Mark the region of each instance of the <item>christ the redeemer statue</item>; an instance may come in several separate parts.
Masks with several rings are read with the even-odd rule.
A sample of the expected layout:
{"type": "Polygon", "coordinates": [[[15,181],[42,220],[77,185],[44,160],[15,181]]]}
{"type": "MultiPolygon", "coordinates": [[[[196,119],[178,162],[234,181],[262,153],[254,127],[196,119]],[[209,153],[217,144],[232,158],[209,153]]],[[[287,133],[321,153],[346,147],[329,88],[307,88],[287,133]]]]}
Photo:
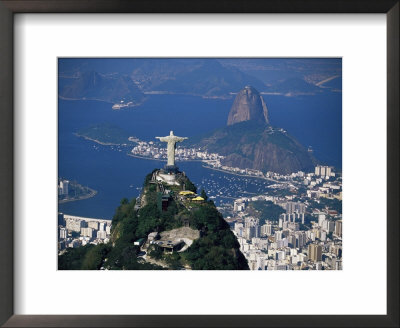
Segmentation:
{"type": "Polygon", "coordinates": [[[174,168],[175,166],[175,154],[176,144],[177,142],[181,142],[189,138],[185,137],[179,137],[174,135],[172,130],[171,132],[170,130],[170,135],[165,137],[155,137],[158,139],[162,142],[166,142],[168,143],[167,148],[167,155],[168,159],[167,164],[167,168],[174,168]]]}

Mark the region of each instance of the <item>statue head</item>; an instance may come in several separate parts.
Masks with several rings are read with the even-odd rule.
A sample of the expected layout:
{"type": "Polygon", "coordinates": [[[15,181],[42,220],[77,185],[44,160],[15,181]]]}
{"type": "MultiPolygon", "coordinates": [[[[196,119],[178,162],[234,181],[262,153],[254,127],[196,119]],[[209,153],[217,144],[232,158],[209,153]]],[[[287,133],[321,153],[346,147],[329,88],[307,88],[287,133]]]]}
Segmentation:
{"type": "Polygon", "coordinates": [[[170,136],[173,136],[173,131],[171,129],[170,134],[170,136]]]}

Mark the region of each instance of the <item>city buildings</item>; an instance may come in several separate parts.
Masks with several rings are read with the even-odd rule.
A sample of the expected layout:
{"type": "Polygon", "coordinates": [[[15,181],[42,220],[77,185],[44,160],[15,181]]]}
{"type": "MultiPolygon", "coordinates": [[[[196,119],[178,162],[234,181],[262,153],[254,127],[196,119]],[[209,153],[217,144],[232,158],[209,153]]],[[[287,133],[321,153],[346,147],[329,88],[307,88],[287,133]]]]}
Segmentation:
{"type": "Polygon", "coordinates": [[[59,183],[58,190],[58,194],[61,195],[68,195],[69,191],[69,181],[67,180],[61,180],[59,183]]]}
{"type": "Polygon", "coordinates": [[[322,261],[322,247],[321,245],[313,244],[309,244],[308,246],[308,250],[309,258],[310,260],[315,262],[322,261]]]}
{"type": "Polygon", "coordinates": [[[62,213],[58,214],[59,228],[58,249],[60,253],[64,252],[66,248],[76,248],[90,243],[92,244],[107,243],[111,234],[111,220],[100,219],[66,215],[62,213]]]}
{"type": "Polygon", "coordinates": [[[327,177],[329,178],[333,172],[331,167],[327,166],[323,166],[319,165],[315,167],[315,174],[316,176],[327,177]]]}
{"type": "MultiPolygon", "coordinates": [[[[333,172],[333,168],[318,167],[311,173],[299,172],[288,175],[281,175],[270,172],[262,173],[255,170],[246,170],[224,167],[219,164],[218,154],[209,154],[191,149],[183,149],[181,153],[182,158],[201,158],[211,167],[237,174],[256,176],[260,179],[267,179],[270,193],[240,197],[232,200],[225,216],[230,224],[250,268],[254,270],[341,270],[343,266],[342,257],[342,224],[341,203],[342,181],[341,175],[333,172]],[[253,203],[269,201],[281,210],[279,215],[271,217],[261,217],[260,213],[254,210],[253,203]]],[[[109,241],[111,230],[111,221],[107,220],[83,218],[65,215],[59,222],[65,221],[65,226],[61,225],[59,233],[59,247],[60,253],[67,247],[77,247],[90,243],[105,243],[109,241]],[[71,233],[75,233],[75,237],[71,237],[71,233]]],[[[140,149],[149,153],[156,148],[154,144],[142,144],[140,149]]]]}
{"type": "Polygon", "coordinates": [[[237,238],[242,252],[247,260],[251,270],[342,270],[342,224],[341,205],[332,209],[331,204],[340,204],[340,197],[336,197],[341,191],[341,176],[333,173],[333,168],[317,167],[314,173],[308,173],[300,172],[286,176],[267,173],[268,177],[285,182],[279,185],[282,189],[293,190],[304,190],[300,192],[293,191],[293,196],[271,196],[267,194],[249,197],[242,197],[234,200],[229,220],[233,225],[233,232],[237,238]],[[282,208],[283,213],[278,216],[268,218],[257,216],[253,209],[252,201],[268,201],[282,208]]]}

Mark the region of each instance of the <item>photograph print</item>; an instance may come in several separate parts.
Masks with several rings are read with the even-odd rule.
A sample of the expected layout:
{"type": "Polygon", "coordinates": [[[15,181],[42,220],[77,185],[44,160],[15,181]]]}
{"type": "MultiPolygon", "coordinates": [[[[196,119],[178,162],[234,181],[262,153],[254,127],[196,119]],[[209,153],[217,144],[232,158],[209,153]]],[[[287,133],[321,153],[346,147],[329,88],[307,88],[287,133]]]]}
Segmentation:
{"type": "Polygon", "coordinates": [[[58,194],[57,247],[58,270],[343,270],[342,227],[342,58],[58,58],[58,194]]]}

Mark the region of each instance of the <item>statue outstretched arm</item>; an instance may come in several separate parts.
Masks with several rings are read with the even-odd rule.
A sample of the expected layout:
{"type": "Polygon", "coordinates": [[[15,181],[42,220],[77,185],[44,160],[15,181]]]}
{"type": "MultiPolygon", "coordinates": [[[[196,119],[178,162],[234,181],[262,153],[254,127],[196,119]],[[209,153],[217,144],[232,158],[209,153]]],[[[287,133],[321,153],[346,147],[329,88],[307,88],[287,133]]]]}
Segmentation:
{"type": "Polygon", "coordinates": [[[158,139],[163,142],[169,142],[169,137],[156,137],[154,138],[158,139]]]}
{"type": "Polygon", "coordinates": [[[175,141],[177,142],[181,142],[189,138],[187,137],[175,137],[175,141]]]}

